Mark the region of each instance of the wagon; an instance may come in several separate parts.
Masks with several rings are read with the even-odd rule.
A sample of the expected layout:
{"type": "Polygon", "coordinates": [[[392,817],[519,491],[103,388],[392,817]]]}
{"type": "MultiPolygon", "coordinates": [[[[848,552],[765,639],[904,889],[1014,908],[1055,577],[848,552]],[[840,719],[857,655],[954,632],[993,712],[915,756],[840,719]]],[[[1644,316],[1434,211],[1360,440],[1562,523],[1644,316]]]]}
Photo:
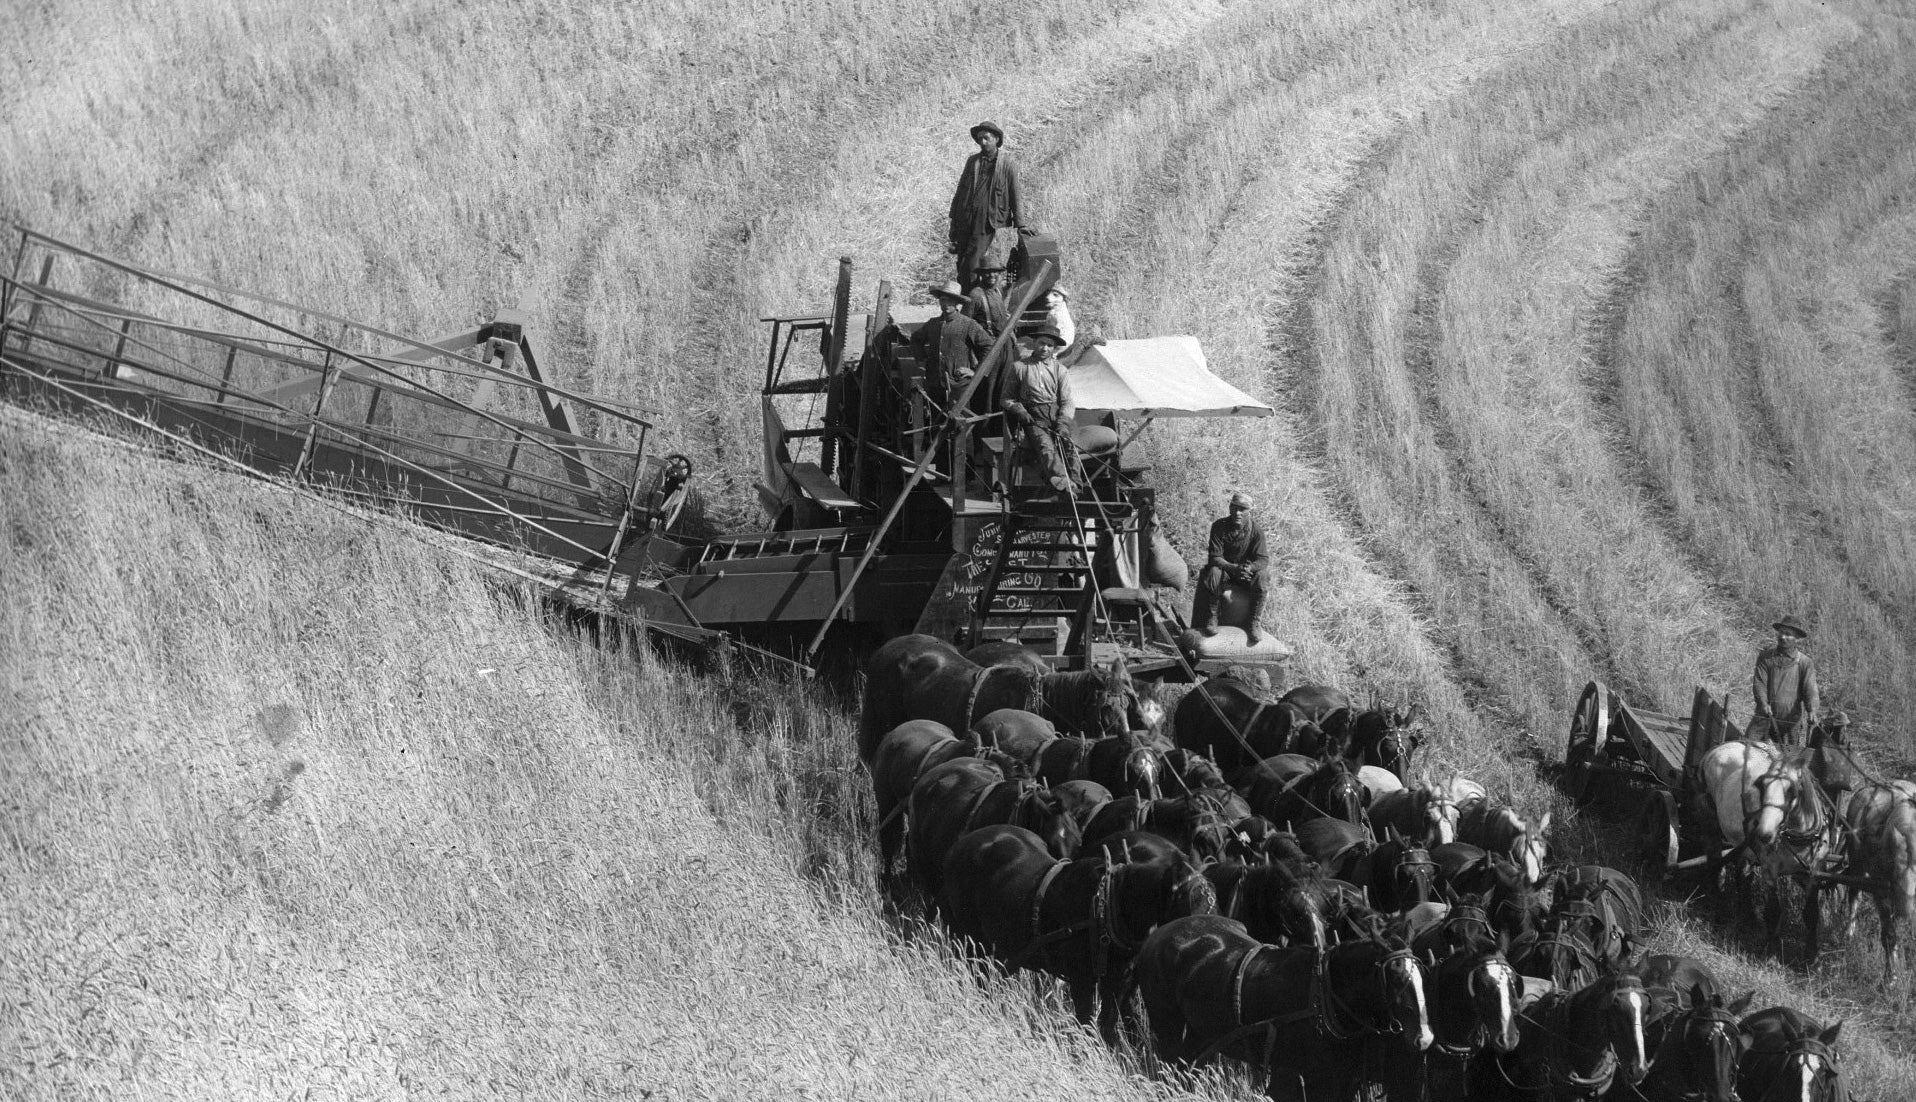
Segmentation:
{"type": "Polygon", "coordinates": [[[1724,701],[1699,686],[1688,717],[1635,708],[1600,682],[1592,681],[1585,688],[1572,715],[1561,783],[1567,796],[1584,807],[1600,802],[1626,812],[1635,854],[1654,876],[1708,860],[1702,855],[1686,859],[1681,854],[1681,808],[1690,801],[1699,761],[1720,743],[1741,738],[1743,733],[1730,721],[1724,701]]]}

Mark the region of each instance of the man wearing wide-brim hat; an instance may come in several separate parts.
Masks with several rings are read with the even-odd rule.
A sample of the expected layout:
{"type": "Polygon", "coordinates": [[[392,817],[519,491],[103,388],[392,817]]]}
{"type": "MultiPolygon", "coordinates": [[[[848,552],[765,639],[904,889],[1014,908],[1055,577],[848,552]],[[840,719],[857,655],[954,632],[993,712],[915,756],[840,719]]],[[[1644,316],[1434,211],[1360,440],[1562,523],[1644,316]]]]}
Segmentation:
{"type": "Polygon", "coordinates": [[[1794,615],[1786,615],[1774,622],[1775,646],[1762,650],[1757,657],[1752,685],[1756,708],[1747,734],[1750,739],[1770,739],[1784,746],[1800,745],[1809,729],[1815,724],[1819,706],[1819,695],[1812,659],[1800,646],[1810,636],[1807,628],[1794,615]]]}
{"type": "Polygon", "coordinates": [[[928,289],[941,308],[941,314],[922,324],[910,340],[923,373],[926,390],[938,407],[945,409],[993,346],[993,338],[984,328],[964,313],[968,300],[957,281],[947,281],[942,285],[928,289]]]}
{"type": "Polygon", "coordinates": [[[1017,170],[1010,156],[1003,151],[1004,132],[995,122],[985,121],[972,126],[970,133],[980,150],[967,159],[950,205],[949,251],[956,255],[957,279],[967,290],[978,282],[979,268],[989,260],[1003,264],[1018,233],[1026,229],[1017,170]]]}

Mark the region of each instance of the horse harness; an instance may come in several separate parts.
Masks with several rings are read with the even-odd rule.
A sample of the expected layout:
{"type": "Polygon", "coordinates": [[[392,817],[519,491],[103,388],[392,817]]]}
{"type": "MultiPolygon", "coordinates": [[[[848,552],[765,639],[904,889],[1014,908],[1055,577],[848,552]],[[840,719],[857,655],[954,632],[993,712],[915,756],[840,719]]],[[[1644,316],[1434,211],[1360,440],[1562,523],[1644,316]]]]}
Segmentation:
{"type": "MultiPolygon", "coordinates": [[[[973,679],[964,704],[963,721],[967,728],[977,719],[975,713],[978,701],[993,674],[1003,671],[1016,675],[1024,673],[1020,667],[1010,666],[989,666],[981,669],[973,679]]],[[[1042,706],[1042,694],[1037,680],[1033,679],[1024,700],[1026,710],[1037,714],[1042,706]]]]}
{"type": "MultiPolygon", "coordinates": [[[[1580,1074],[1571,1069],[1572,1032],[1569,1017],[1575,993],[1564,993],[1546,1012],[1546,1019],[1529,1018],[1542,1032],[1546,1040],[1542,1060],[1545,1083],[1538,1086],[1519,1084],[1510,1078],[1501,1061],[1496,1062],[1507,1083],[1521,1090],[1532,1091],[1548,1087],[1570,1090],[1585,1098],[1597,1098],[1607,1093],[1615,1078],[1620,1062],[1613,1045],[1605,1041],[1595,1067],[1588,1073],[1580,1074]]],[[[1641,982],[1627,973],[1616,978],[1620,986],[1641,988],[1641,982]]]]}
{"type": "MultiPolygon", "coordinates": [[[[1708,1024],[1711,1035],[1722,1033],[1735,1035],[1739,1022],[1735,1015],[1720,1006],[1691,1005],[1684,1008],[1678,1016],[1683,1019],[1700,1018],[1708,1024]]],[[[1687,1022],[1682,1027],[1674,1026],[1667,1028],[1651,1061],[1653,1066],[1663,1059],[1664,1051],[1676,1038],[1679,1045],[1687,1029],[1687,1022]]],[[[1707,1102],[1713,1096],[1709,1090],[1693,1090],[1676,1091],[1677,1102],[1707,1102]]],[[[1682,995],[1672,989],[1671,993],[1681,1002],[1682,995]]],[[[1730,1071],[1735,1074],[1734,1062],[1730,1071]]]]}
{"type": "MultiPolygon", "coordinates": [[[[1197,1062],[1201,1062],[1238,1039],[1260,1030],[1268,1030],[1266,1065],[1280,1027],[1313,1019],[1319,1034],[1332,1041],[1348,1041],[1370,1034],[1392,1035],[1404,1032],[1401,1023],[1391,1020],[1386,1009],[1384,1023],[1374,1024],[1355,1020],[1355,1012],[1337,993],[1329,975],[1330,951],[1308,950],[1314,954],[1308,1005],[1296,1011],[1248,1022],[1243,1019],[1243,984],[1251,965],[1260,954],[1280,947],[1260,944],[1244,954],[1233,971],[1231,982],[1231,1017],[1240,1024],[1206,1049],[1197,1062]],[[1348,1024],[1339,1023],[1340,1014],[1348,1024]]],[[[1414,953],[1408,947],[1388,951],[1377,961],[1380,989],[1393,961],[1403,960],[1418,967],[1414,953]]]]}
{"type": "MultiPolygon", "coordinates": [[[[1838,822],[1833,803],[1812,775],[1799,774],[1799,778],[1791,783],[1795,789],[1808,791],[1808,800],[1815,809],[1822,824],[1820,828],[1809,830],[1794,830],[1788,827],[1788,814],[1786,805],[1783,824],[1778,826],[1777,839],[1797,868],[1791,875],[1815,877],[1820,870],[1803,856],[1820,842],[1828,845],[1832,853],[1840,851],[1840,838],[1835,828],[1838,822]]],[[[1772,770],[1760,776],[1755,784],[1760,788],[1773,777],[1789,779],[1787,774],[1772,770]]],[[[1747,838],[1751,821],[1764,810],[1765,805],[1745,816],[1745,833],[1747,838]]]]}
{"type": "Polygon", "coordinates": [[[1058,861],[1042,877],[1034,896],[1030,917],[1031,940],[1012,963],[1014,967],[1021,966],[1040,949],[1082,932],[1091,931],[1095,933],[1093,944],[1093,975],[1100,980],[1109,972],[1109,958],[1112,947],[1132,953],[1142,944],[1142,940],[1134,942],[1121,938],[1114,924],[1116,875],[1119,869],[1132,866],[1106,864],[1093,891],[1091,915],[1086,919],[1040,934],[1044,898],[1054,879],[1071,861],[1058,861]]]}

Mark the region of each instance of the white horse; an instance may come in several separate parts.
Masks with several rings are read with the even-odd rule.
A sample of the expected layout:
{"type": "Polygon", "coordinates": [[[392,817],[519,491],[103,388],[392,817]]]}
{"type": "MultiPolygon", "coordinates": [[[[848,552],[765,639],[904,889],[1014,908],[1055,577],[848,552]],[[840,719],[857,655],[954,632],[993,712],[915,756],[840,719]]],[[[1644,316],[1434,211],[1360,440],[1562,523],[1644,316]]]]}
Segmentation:
{"type": "MultiPolygon", "coordinates": [[[[1727,854],[1721,852],[1726,848],[1743,857],[1750,820],[1762,807],[1762,799],[1757,787],[1758,779],[1770,773],[1782,758],[1775,744],[1760,742],[1727,741],[1710,750],[1699,763],[1699,797],[1710,821],[1716,825],[1720,844],[1712,850],[1712,870],[1720,875],[1720,862],[1727,854]]],[[[1772,838],[1781,816],[1770,828],[1772,838]]]]}
{"type": "MultiPolygon", "coordinates": [[[[1870,879],[1875,886],[1869,890],[1877,905],[1884,962],[1882,985],[1888,990],[1894,982],[1901,933],[1916,922],[1916,802],[1912,802],[1909,781],[1895,781],[1888,785],[1871,785],[1855,792],[1845,811],[1852,838],[1851,870],[1870,879]]],[[[1856,888],[1850,888],[1846,931],[1853,934],[1856,915],[1856,888]]]]}
{"type": "Polygon", "coordinates": [[[1770,944],[1781,948],[1782,884],[1787,880],[1800,879],[1809,887],[1803,915],[1812,958],[1815,954],[1821,917],[1813,874],[1835,842],[1835,809],[1800,759],[1791,758],[1773,743],[1732,741],[1712,749],[1699,763],[1700,793],[1724,847],[1711,849],[1711,883],[1716,887],[1725,861],[1734,859],[1740,885],[1751,869],[1760,870],[1765,889],[1765,922],[1770,944]]]}

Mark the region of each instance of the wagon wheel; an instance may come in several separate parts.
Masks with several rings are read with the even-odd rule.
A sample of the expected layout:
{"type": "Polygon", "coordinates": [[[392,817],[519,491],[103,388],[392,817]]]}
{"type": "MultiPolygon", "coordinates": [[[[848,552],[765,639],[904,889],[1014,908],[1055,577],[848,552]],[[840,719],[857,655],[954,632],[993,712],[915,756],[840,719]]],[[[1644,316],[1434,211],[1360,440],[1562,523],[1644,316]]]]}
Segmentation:
{"type": "Polygon", "coordinates": [[[1642,803],[1631,824],[1631,835],[1647,880],[1654,882],[1659,881],[1678,864],[1680,851],[1677,802],[1672,792],[1661,789],[1649,789],[1642,792],[1642,803]]]}
{"type": "Polygon", "coordinates": [[[1608,690],[1600,683],[1592,681],[1585,689],[1572,716],[1561,784],[1567,796],[1575,803],[1582,805],[1589,802],[1591,774],[1590,764],[1608,732],[1611,714],[1608,690]]]}

